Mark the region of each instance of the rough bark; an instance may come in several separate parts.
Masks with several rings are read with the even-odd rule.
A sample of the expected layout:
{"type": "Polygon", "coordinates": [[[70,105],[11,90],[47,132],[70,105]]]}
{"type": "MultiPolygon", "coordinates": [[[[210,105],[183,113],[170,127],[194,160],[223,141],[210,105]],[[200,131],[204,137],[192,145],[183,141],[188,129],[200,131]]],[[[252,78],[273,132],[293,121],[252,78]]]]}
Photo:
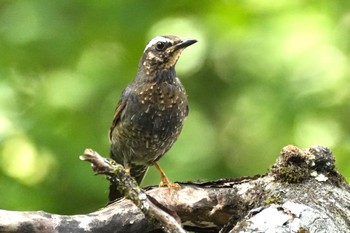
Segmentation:
{"type": "MultiPolygon", "coordinates": [[[[222,179],[217,181],[180,183],[181,189],[175,189],[151,187],[146,191],[138,190],[146,195],[146,199],[140,202],[152,205],[156,212],[150,215],[141,208],[127,193],[134,190],[126,190],[127,198],[118,201],[98,211],[85,215],[62,216],[39,211],[35,212],[21,212],[0,210],[0,232],[165,232],[180,232],[184,229],[196,232],[219,232],[223,233],[246,232],[345,232],[350,232],[350,189],[344,178],[335,170],[333,154],[326,148],[320,146],[302,150],[293,146],[286,146],[282,151],[280,156],[267,174],[235,179],[222,179]],[[164,226],[168,221],[181,222],[180,228],[164,226]],[[160,218],[165,216],[169,220],[164,221],[160,218]]],[[[109,171],[101,173],[108,174],[109,171]]]]}

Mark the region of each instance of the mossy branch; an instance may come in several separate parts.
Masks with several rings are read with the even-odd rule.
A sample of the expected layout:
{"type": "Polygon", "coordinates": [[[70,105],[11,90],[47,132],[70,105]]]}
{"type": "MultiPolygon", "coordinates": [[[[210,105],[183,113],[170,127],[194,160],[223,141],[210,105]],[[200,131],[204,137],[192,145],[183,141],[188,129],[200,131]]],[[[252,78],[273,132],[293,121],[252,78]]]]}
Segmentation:
{"type": "Polygon", "coordinates": [[[233,179],[223,179],[205,182],[192,182],[180,183],[181,189],[175,189],[152,187],[145,191],[139,188],[122,167],[100,156],[92,150],[86,150],[83,159],[92,162],[95,173],[118,177],[127,197],[109,205],[98,211],[89,214],[68,216],[51,214],[39,211],[33,212],[21,212],[0,210],[0,232],[47,232],[51,233],[66,232],[111,232],[115,233],[136,232],[184,232],[184,228],[193,232],[216,232],[225,233],[248,232],[326,232],[339,233],[350,232],[350,217],[349,213],[350,199],[350,187],[342,176],[337,171],[334,164],[335,160],[329,149],[319,146],[302,150],[294,146],[288,146],[283,148],[280,156],[267,174],[233,179]]]}
{"type": "Polygon", "coordinates": [[[121,193],[123,193],[125,197],[131,200],[142,212],[150,223],[154,224],[162,229],[166,232],[177,233],[183,233],[187,232],[181,227],[181,222],[175,221],[177,220],[168,213],[169,212],[164,211],[166,208],[162,206],[154,199],[150,197],[147,197],[146,193],[138,186],[136,181],[132,178],[122,165],[118,164],[113,160],[101,157],[97,152],[91,149],[87,149],[84,151],[84,155],[80,156],[81,160],[90,162],[92,166],[93,171],[97,174],[102,174],[107,175],[108,179],[112,180],[118,183],[117,187],[121,193]]]}

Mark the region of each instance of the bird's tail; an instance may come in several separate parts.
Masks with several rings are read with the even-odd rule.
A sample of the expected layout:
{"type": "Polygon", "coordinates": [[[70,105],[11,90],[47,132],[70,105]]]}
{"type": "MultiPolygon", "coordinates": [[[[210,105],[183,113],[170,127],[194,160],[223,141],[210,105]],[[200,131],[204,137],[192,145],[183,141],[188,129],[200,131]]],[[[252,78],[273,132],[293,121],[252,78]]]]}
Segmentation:
{"type": "MultiPolygon", "coordinates": [[[[130,169],[130,174],[136,181],[138,185],[140,185],[148,170],[148,166],[140,165],[132,165],[130,169]]],[[[124,196],[117,188],[118,184],[115,182],[111,182],[110,186],[109,187],[109,194],[108,199],[109,197],[109,203],[111,203],[118,199],[123,197],[124,196]]]]}

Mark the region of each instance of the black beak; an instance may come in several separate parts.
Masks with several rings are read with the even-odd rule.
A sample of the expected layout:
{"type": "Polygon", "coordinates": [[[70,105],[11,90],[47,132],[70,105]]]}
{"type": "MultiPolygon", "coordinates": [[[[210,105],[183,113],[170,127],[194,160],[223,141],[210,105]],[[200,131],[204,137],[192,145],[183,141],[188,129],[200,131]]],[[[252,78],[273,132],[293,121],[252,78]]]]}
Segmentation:
{"type": "Polygon", "coordinates": [[[183,40],[179,43],[173,46],[174,47],[174,51],[185,48],[197,42],[197,40],[195,39],[187,39],[183,40]]]}

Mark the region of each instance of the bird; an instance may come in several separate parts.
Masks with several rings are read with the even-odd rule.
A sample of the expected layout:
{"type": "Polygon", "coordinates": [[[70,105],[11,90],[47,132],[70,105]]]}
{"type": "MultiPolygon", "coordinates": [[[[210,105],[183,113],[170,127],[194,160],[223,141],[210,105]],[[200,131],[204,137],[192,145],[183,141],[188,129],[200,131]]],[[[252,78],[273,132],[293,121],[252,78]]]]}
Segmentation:
{"type": "MultiPolygon", "coordinates": [[[[150,40],[146,46],[139,62],[136,76],[132,82],[128,84],[122,92],[114,114],[112,124],[109,131],[110,149],[110,157],[116,162],[124,166],[126,170],[137,182],[140,185],[149,167],[153,165],[157,168],[161,176],[160,186],[177,187],[176,183],[171,183],[157,162],[172,146],[177,139],[182,129],[184,121],[189,112],[188,101],[186,91],[180,80],[176,75],[175,66],[183,50],[198,41],[195,39],[181,39],[180,37],[172,35],[165,36],[158,36],[150,40]]],[[[123,196],[117,189],[117,184],[113,181],[110,185],[109,199],[110,203],[123,196]]]]}

